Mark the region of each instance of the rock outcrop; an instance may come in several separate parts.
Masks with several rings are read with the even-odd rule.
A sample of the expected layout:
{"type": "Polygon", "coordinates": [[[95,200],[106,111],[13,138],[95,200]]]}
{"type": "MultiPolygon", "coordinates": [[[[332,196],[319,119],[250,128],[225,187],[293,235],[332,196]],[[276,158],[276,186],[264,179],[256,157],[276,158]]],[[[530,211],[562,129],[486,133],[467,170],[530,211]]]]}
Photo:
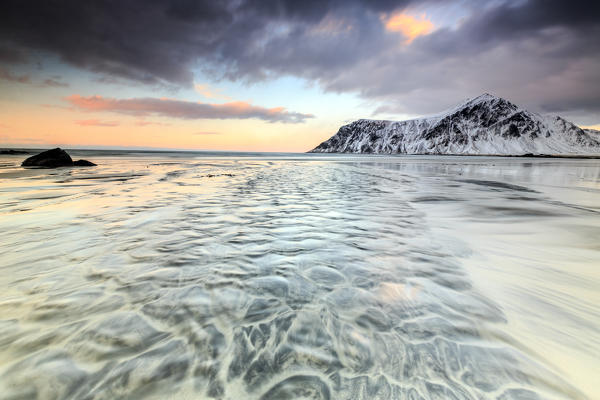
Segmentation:
{"type": "Polygon", "coordinates": [[[79,159],[81,160],[74,161],[73,164],[75,166],[94,166],[98,165],[94,163],[87,160],[79,159]]]}
{"type": "Polygon", "coordinates": [[[31,167],[54,168],[61,167],[84,166],[95,166],[96,164],[86,160],[78,160],[74,162],[68,153],[64,150],[60,148],[56,148],[50,150],[44,151],[36,155],[30,157],[23,161],[21,165],[25,167],[31,167]]]}

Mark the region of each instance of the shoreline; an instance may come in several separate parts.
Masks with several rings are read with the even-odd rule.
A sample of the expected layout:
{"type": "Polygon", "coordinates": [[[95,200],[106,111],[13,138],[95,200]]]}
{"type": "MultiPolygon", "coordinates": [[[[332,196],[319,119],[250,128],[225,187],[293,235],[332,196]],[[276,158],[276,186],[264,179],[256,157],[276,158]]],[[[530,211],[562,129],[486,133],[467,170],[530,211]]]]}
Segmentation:
{"type": "Polygon", "coordinates": [[[317,152],[309,151],[304,154],[330,154],[363,155],[399,156],[439,156],[446,157],[450,156],[459,157],[496,157],[500,158],[504,157],[509,158],[556,158],[579,159],[600,159],[600,155],[580,155],[576,154],[570,155],[564,155],[556,154],[558,155],[544,154],[523,154],[515,155],[493,154],[443,154],[421,153],[410,154],[402,153],[365,153],[343,152],[317,152]]]}
{"type": "MultiPolygon", "coordinates": [[[[355,152],[323,152],[319,151],[293,152],[261,151],[228,151],[224,150],[220,151],[210,150],[159,150],[151,149],[147,150],[135,149],[79,149],[75,148],[66,150],[73,153],[89,153],[94,152],[107,153],[102,155],[120,156],[135,153],[142,153],[163,155],[170,153],[186,154],[205,153],[216,155],[237,155],[241,156],[246,155],[280,155],[284,154],[289,155],[355,155],[359,156],[363,155],[374,156],[438,156],[447,157],[451,156],[458,157],[493,157],[500,158],[504,157],[509,158],[553,158],[576,159],[600,159],[600,154],[535,154],[531,153],[521,154],[466,154],[454,153],[450,154],[434,153],[416,153],[412,154],[402,153],[377,153],[355,152]]],[[[43,151],[47,149],[11,148],[0,149],[0,155],[5,156],[21,156],[35,154],[43,151]]]]}

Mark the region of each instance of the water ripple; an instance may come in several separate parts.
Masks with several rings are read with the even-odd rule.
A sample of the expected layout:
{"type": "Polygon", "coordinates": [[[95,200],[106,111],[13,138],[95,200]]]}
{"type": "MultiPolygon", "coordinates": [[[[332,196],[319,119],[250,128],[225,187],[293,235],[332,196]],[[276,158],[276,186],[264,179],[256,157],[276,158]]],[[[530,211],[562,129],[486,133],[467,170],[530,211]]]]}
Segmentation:
{"type": "MultiPolygon", "coordinates": [[[[475,279],[462,262],[474,252],[459,237],[441,234],[431,223],[434,210],[451,210],[450,216],[476,224],[482,221],[537,221],[541,218],[563,220],[581,210],[549,198],[541,188],[502,180],[496,174],[450,162],[434,169],[417,161],[262,160],[149,160],[108,158],[97,169],[79,173],[64,170],[3,180],[0,195],[3,234],[0,306],[0,388],[3,398],[163,398],[352,399],[495,398],[502,399],[585,398],[584,394],[560,376],[559,369],[511,335],[508,311],[485,291],[486,284],[475,279]]],[[[564,296],[562,318],[592,332],[599,320],[589,321],[593,304],[564,296]]],[[[528,303],[542,310],[545,292],[530,290],[528,303]]],[[[590,282],[567,274],[573,286],[590,282]]],[[[527,175],[536,172],[533,166],[526,166],[527,175]]]]}

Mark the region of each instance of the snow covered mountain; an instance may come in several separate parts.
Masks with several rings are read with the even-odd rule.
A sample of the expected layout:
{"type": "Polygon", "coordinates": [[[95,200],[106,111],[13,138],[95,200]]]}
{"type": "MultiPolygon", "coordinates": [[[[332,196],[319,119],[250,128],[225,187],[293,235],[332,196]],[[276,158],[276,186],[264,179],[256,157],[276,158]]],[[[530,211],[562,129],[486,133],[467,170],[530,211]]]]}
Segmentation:
{"type": "Polygon", "coordinates": [[[311,151],[327,153],[340,152],[350,153],[453,154],[517,155],[526,154],[600,154],[600,132],[592,130],[584,130],[558,116],[544,116],[525,110],[506,100],[489,94],[483,94],[441,114],[425,118],[402,121],[371,120],[361,119],[341,127],[337,133],[311,151]]]}
{"type": "Polygon", "coordinates": [[[592,138],[598,141],[600,141],[600,130],[598,130],[586,128],[587,129],[583,129],[585,133],[586,133],[592,138]]]}

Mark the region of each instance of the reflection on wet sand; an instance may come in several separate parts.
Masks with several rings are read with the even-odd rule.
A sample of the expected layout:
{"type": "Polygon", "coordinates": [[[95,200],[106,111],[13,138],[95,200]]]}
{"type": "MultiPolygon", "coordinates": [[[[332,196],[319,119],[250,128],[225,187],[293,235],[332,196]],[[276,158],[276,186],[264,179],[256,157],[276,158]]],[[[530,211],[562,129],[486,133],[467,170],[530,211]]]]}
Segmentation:
{"type": "Polygon", "coordinates": [[[421,286],[408,286],[404,284],[400,284],[389,282],[382,282],[379,286],[377,292],[377,297],[382,301],[386,303],[393,303],[403,301],[407,301],[416,300],[417,296],[421,290],[421,286]]]}
{"type": "MultiPolygon", "coordinates": [[[[501,267],[499,258],[490,266],[473,267],[472,260],[481,261],[481,246],[468,235],[480,235],[479,224],[500,234],[519,220],[532,228],[559,219],[598,235],[598,163],[594,160],[535,161],[526,166],[523,161],[356,157],[349,158],[299,156],[287,158],[180,158],[106,157],[94,171],[60,169],[35,175],[19,175],[14,171],[0,172],[1,224],[4,236],[0,246],[3,269],[0,281],[0,391],[7,398],[242,398],[401,399],[439,398],[480,399],[586,398],[586,393],[556,364],[533,347],[517,325],[511,301],[490,288],[488,268],[501,267]],[[587,191],[573,203],[572,190],[587,191]],[[568,189],[551,190],[546,184],[568,189]],[[549,167],[554,175],[545,179],[549,167]]],[[[598,315],[585,297],[561,308],[580,331],[588,352],[598,352],[598,315]]],[[[519,254],[519,247],[508,238],[501,241],[505,253],[544,264],[544,237],[540,237],[536,254],[519,254]]],[[[558,318],[554,308],[536,308],[541,295],[532,290],[528,304],[547,319],[558,318]]],[[[570,282],[560,287],[566,293],[579,290],[579,271],[560,271],[570,282]]],[[[566,345],[563,339],[545,331],[544,343],[566,345]]],[[[577,255],[578,235],[565,250],[577,255]]],[[[522,283],[505,280],[502,288],[520,288],[522,283]]],[[[588,264],[597,261],[598,248],[588,254],[588,264]]],[[[597,290],[597,270],[588,277],[597,290]]]]}

